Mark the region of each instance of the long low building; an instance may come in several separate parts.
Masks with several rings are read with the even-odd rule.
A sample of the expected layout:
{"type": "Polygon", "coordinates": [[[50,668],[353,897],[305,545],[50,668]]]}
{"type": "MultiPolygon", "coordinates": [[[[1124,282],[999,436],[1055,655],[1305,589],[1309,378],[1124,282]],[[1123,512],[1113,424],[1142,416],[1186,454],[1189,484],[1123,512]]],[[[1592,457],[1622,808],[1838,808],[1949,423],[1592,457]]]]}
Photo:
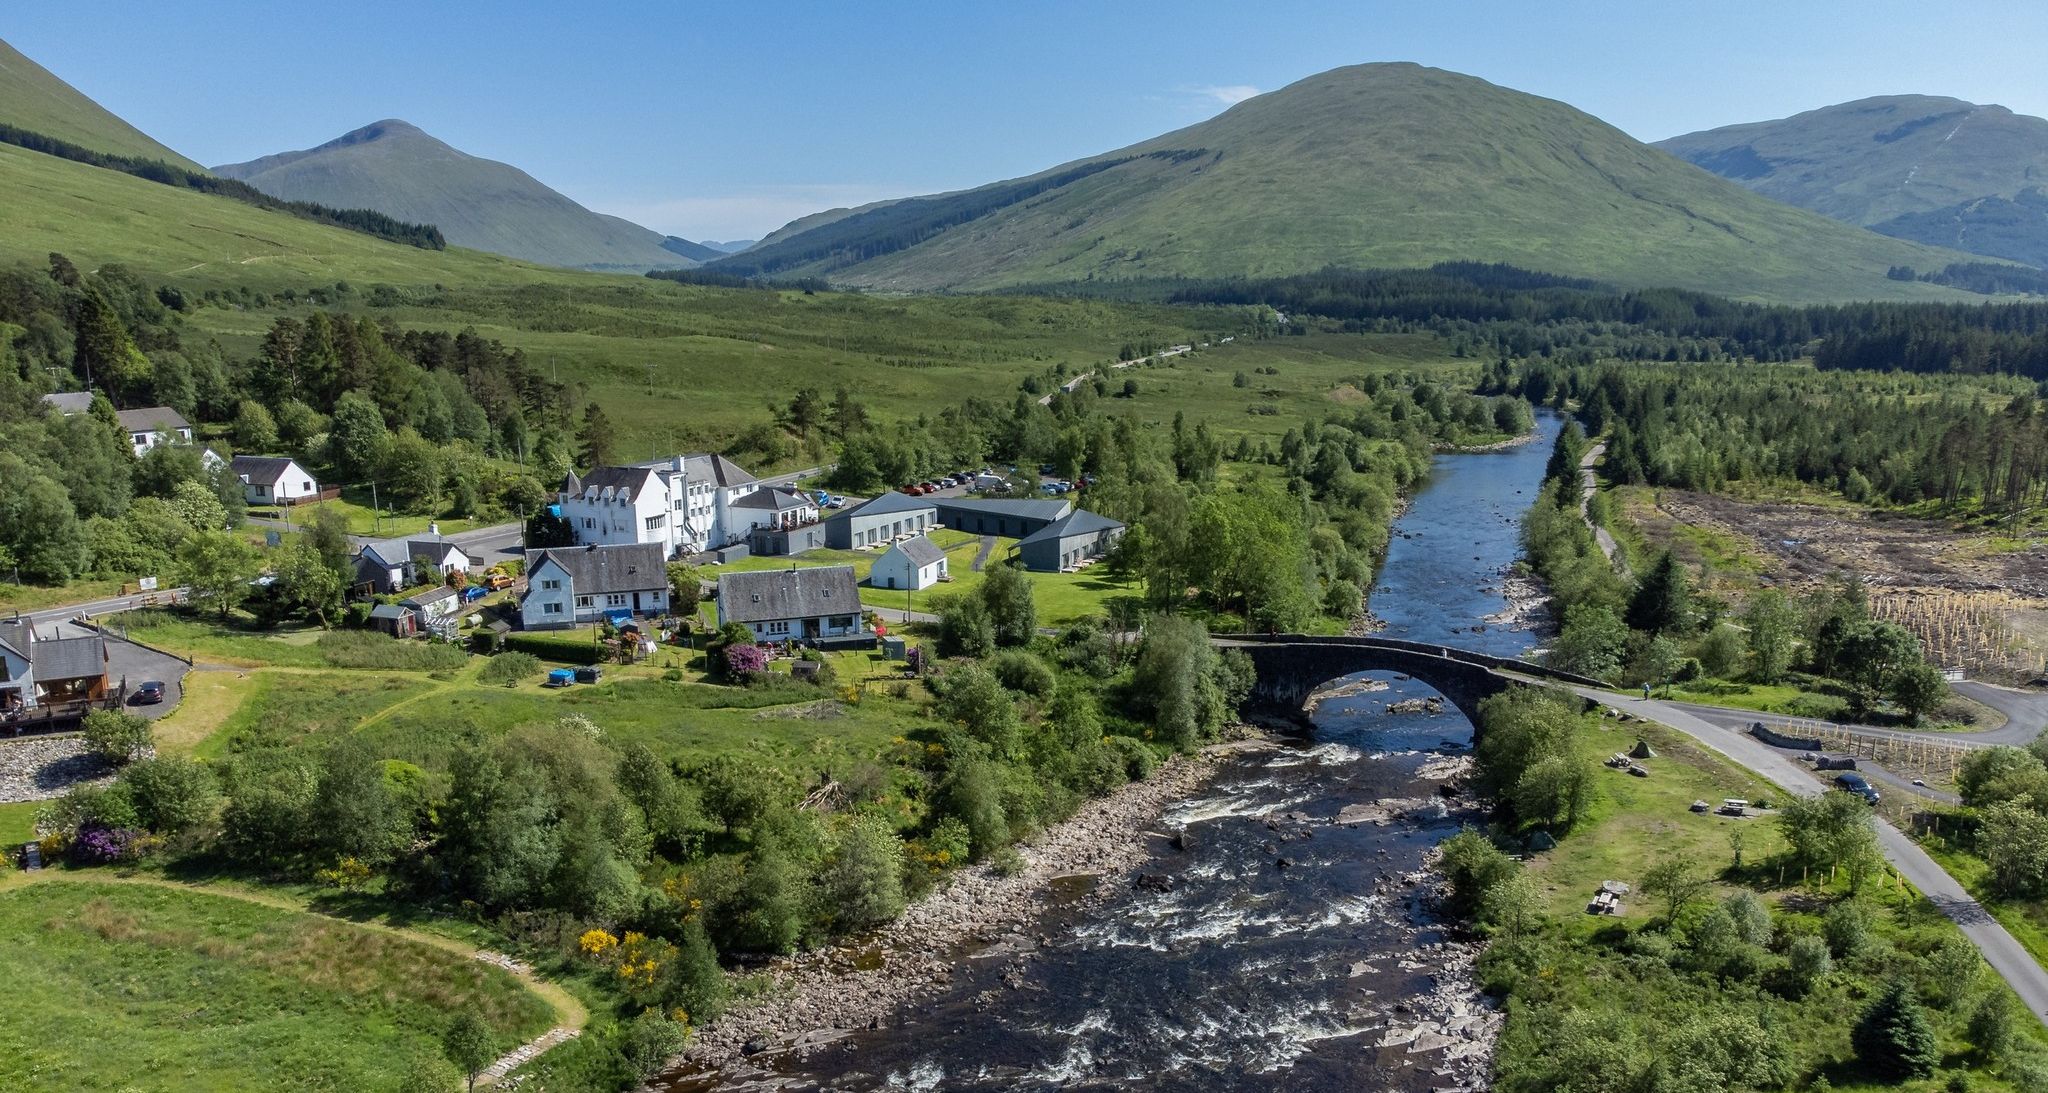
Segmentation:
{"type": "Polygon", "coordinates": [[[1090,559],[1098,558],[1112,550],[1125,531],[1125,524],[1084,509],[1077,509],[1022,539],[1016,546],[1016,555],[1028,570],[1050,572],[1061,572],[1090,559]]]}
{"type": "Polygon", "coordinates": [[[858,549],[888,543],[905,534],[922,534],[937,526],[939,522],[935,501],[891,491],[850,509],[839,511],[824,521],[825,546],[835,549],[858,549]]]}
{"type": "Polygon", "coordinates": [[[590,623],[610,615],[656,616],[667,613],[669,588],[663,543],[627,543],[540,549],[527,552],[525,570],[528,586],[520,601],[521,623],[528,630],[560,628],[590,623]]]}
{"type": "Polygon", "coordinates": [[[930,503],[936,510],[939,523],[948,528],[974,534],[1023,539],[1068,516],[1073,510],[1072,502],[1065,500],[1016,499],[933,498],[930,503]]]}

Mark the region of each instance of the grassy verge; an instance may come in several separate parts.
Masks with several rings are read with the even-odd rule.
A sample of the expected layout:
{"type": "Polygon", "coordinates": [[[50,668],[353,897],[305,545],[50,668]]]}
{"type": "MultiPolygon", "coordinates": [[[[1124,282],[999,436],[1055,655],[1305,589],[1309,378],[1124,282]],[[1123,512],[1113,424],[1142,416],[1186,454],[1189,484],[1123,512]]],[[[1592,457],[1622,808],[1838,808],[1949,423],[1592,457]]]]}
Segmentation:
{"type": "Polygon", "coordinates": [[[11,852],[34,837],[34,815],[42,802],[0,803],[0,858],[10,858],[11,852]]]}
{"type": "Polygon", "coordinates": [[[438,1054],[440,1032],[454,1012],[475,1012],[491,1026],[498,1050],[506,1050],[552,1024],[552,1008],[501,969],[429,945],[325,918],[198,892],[63,878],[16,885],[0,893],[0,936],[9,950],[10,1005],[0,1012],[0,1086],[22,1090],[153,1088],[392,1088],[414,1057],[438,1054]]]}

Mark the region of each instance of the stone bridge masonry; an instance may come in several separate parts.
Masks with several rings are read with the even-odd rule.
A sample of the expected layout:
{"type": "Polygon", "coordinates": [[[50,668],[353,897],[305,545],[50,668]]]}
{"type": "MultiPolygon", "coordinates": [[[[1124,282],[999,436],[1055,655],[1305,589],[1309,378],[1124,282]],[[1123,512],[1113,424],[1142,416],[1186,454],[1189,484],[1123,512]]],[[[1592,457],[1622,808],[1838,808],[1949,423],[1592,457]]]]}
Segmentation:
{"type": "Polygon", "coordinates": [[[1409,676],[1434,688],[1477,726],[1479,703],[1517,683],[1554,683],[1599,687],[1599,682],[1528,662],[1508,659],[1445,645],[1372,637],[1329,637],[1290,634],[1270,635],[1217,635],[1213,640],[1218,647],[1238,649],[1249,657],[1256,671],[1256,683],[1246,703],[1247,710],[1299,724],[1305,723],[1304,705],[1312,693],[1335,680],[1365,671],[1385,671],[1409,676]]]}

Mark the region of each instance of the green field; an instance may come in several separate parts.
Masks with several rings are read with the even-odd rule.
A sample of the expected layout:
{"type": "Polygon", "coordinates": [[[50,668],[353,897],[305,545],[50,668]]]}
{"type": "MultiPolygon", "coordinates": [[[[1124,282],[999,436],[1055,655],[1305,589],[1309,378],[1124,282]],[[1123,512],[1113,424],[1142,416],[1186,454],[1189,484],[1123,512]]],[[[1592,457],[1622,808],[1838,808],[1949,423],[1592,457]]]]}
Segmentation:
{"type": "Polygon", "coordinates": [[[155,1089],[248,1089],[353,1090],[393,1088],[413,1058],[438,1054],[440,1033],[455,1012],[475,1012],[493,1027],[500,1052],[550,1027],[552,1008],[507,972],[458,953],[336,920],[188,890],[57,877],[0,889],[0,941],[6,948],[10,1004],[0,1011],[0,1085],[12,1090],[155,1089]]]}

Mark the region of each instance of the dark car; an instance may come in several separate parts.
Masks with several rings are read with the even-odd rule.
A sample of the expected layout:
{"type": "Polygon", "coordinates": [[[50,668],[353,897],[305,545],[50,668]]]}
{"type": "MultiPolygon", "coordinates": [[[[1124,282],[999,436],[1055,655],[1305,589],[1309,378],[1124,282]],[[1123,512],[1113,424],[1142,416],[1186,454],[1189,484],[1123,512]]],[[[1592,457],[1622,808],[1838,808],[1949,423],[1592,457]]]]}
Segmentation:
{"type": "Polygon", "coordinates": [[[160,681],[145,681],[138,686],[131,700],[133,704],[141,705],[158,704],[164,701],[166,692],[164,683],[160,681]]]}
{"type": "Polygon", "coordinates": [[[1837,788],[1863,797],[1868,804],[1875,805],[1880,801],[1880,793],[1858,774],[1846,773],[1838,776],[1834,781],[1837,788]]]}

